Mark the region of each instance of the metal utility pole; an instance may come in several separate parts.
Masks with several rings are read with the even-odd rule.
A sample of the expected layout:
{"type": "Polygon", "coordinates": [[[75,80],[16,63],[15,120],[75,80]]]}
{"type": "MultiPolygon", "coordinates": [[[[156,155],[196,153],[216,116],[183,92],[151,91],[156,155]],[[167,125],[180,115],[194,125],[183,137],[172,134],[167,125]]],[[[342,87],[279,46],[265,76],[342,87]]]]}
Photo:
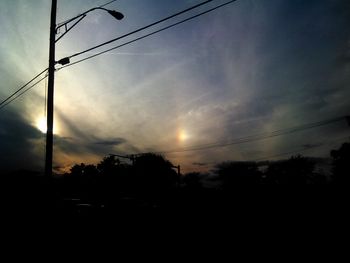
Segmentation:
{"type": "Polygon", "coordinates": [[[55,62],[55,38],[56,22],[57,0],[52,0],[50,29],[49,50],[49,58],[48,81],[48,91],[47,96],[48,94],[47,103],[47,122],[46,145],[46,149],[45,170],[45,176],[52,176],[53,149],[53,129],[54,97],[54,84],[55,62]]]}

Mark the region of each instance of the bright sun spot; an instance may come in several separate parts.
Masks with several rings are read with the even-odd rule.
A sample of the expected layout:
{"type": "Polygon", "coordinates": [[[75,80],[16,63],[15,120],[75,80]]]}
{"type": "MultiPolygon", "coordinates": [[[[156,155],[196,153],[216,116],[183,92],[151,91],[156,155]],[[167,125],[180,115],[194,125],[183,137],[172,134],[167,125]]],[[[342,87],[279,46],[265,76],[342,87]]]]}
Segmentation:
{"type": "MultiPolygon", "coordinates": [[[[46,117],[41,117],[37,119],[35,124],[36,128],[42,132],[42,133],[46,133],[47,131],[47,122],[46,117]]],[[[58,133],[58,128],[56,122],[54,122],[54,128],[53,133],[56,134],[58,133]]]]}
{"type": "Polygon", "coordinates": [[[180,130],[179,132],[178,130],[177,138],[179,142],[182,142],[188,139],[189,136],[188,135],[184,130],[180,130]]]}
{"type": "Polygon", "coordinates": [[[46,133],[47,129],[46,126],[47,128],[46,119],[44,118],[39,118],[36,123],[36,127],[43,133],[46,133]]]}

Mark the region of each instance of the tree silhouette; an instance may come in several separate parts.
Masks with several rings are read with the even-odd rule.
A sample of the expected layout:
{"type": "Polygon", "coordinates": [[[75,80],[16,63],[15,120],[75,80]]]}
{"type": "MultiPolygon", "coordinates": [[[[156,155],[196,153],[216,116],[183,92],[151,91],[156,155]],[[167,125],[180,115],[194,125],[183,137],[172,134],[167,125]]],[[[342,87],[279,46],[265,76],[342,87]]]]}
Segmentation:
{"type": "Polygon", "coordinates": [[[349,167],[350,159],[350,143],[345,143],[337,150],[332,150],[331,152],[331,156],[333,159],[333,179],[335,183],[340,184],[349,184],[350,171],[349,167]]]}
{"type": "Polygon", "coordinates": [[[86,165],[83,172],[84,172],[84,176],[90,178],[96,177],[99,173],[97,167],[94,165],[88,164],[90,165],[86,165]]]}
{"type": "Polygon", "coordinates": [[[178,176],[176,172],[172,169],[173,166],[171,162],[165,159],[163,156],[151,153],[147,153],[136,157],[134,162],[133,169],[133,178],[134,186],[141,192],[149,196],[158,197],[163,196],[171,190],[175,189],[178,181],[178,176]]]}
{"type": "Polygon", "coordinates": [[[262,173],[258,169],[257,162],[224,162],[216,166],[215,172],[219,177],[222,181],[224,190],[229,190],[233,187],[240,185],[257,184],[261,183],[262,177],[262,173]]]}
{"type": "Polygon", "coordinates": [[[82,162],[79,166],[79,164],[75,164],[70,170],[70,175],[76,177],[80,177],[84,174],[85,164],[83,163],[82,162]]]}
{"type": "Polygon", "coordinates": [[[268,183],[285,184],[298,184],[296,185],[311,183],[313,177],[313,173],[315,165],[313,161],[300,155],[294,156],[287,160],[270,163],[266,172],[266,180],[268,183]]]}
{"type": "Polygon", "coordinates": [[[76,177],[90,178],[94,177],[98,175],[98,171],[96,166],[91,164],[87,165],[86,165],[83,163],[79,164],[75,164],[70,170],[70,175],[76,177]]]}
{"type": "Polygon", "coordinates": [[[112,175],[116,173],[119,165],[120,165],[120,160],[115,158],[115,156],[106,156],[108,157],[104,157],[102,161],[97,165],[97,169],[99,170],[102,175],[108,176],[112,175]]]}
{"type": "Polygon", "coordinates": [[[202,184],[200,180],[201,178],[201,173],[197,172],[190,172],[192,173],[188,173],[183,177],[183,181],[184,183],[186,188],[190,190],[197,190],[202,188],[202,184]]]}
{"type": "Polygon", "coordinates": [[[101,194],[104,198],[114,202],[118,200],[122,195],[129,195],[130,191],[132,182],[131,169],[130,165],[123,163],[117,158],[111,155],[111,156],[104,157],[102,161],[98,165],[97,163],[97,168],[100,173],[99,184],[101,194]]]}

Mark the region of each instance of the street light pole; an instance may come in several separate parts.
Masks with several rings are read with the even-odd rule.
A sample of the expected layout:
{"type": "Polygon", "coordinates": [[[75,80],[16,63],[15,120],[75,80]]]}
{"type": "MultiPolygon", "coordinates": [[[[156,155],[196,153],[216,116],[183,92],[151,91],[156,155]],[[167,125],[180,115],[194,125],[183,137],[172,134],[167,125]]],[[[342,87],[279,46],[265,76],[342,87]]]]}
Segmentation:
{"type": "Polygon", "coordinates": [[[47,103],[47,128],[46,139],[45,174],[47,176],[52,176],[53,139],[53,121],[54,115],[53,117],[54,109],[54,84],[55,62],[55,40],[56,22],[57,0],[52,0],[50,29],[49,50],[49,58],[48,81],[48,91],[47,96],[48,94],[47,103]]]}
{"type": "Polygon", "coordinates": [[[54,82],[55,64],[59,64],[64,65],[70,63],[70,57],[66,57],[56,62],[55,59],[55,43],[60,39],[82,20],[89,12],[99,9],[106,11],[116,19],[120,20],[124,18],[124,15],[118,11],[106,9],[101,7],[96,7],[89,10],[56,26],[57,0],[52,0],[50,27],[49,52],[48,84],[47,103],[47,122],[46,145],[45,168],[45,176],[52,177],[53,159],[53,133],[54,111],[54,82]],[[64,26],[65,31],[60,37],[56,39],[56,34],[58,30],[64,26]],[[73,22],[73,25],[69,26],[66,25],[73,22]]]}

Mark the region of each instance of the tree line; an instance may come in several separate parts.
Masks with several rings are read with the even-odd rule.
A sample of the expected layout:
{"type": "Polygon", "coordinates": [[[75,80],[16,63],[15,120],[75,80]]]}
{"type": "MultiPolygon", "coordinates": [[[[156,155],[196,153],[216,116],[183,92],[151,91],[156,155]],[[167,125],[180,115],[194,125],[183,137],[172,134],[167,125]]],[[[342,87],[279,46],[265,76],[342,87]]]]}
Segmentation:
{"type": "Polygon", "coordinates": [[[251,204],[264,204],[278,200],[272,193],[276,193],[276,189],[285,189],[278,192],[279,196],[287,189],[294,189],[291,193],[295,197],[295,189],[302,189],[302,188],[261,187],[257,188],[255,186],[268,186],[281,185],[292,186],[315,185],[332,185],[343,186],[349,184],[350,143],[345,143],[339,148],[330,152],[332,167],[329,176],[315,169],[316,165],[315,159],[297,155],[285,160],[265,162],[239,162],[233,161],[221,163],[215,166],[210,175],[197,172],[180,175],[171,162],[161,155],[149,153],[136,156],[131,163],[124,163],[114,156],[106,156],[96,165],[83,163],[74,165],[67,174],[54,178],[48,178],[27,172],[18,172],[2,178],[2,187],[8,191],[7,198],[13,203],[12,207],[37,207],[41,211],[48,207],[60,211],[76,213],[82,210],[103,212],[108,211],[156,211],[163,209],[172,209],[180,211],[204,208],[202,210],[224,208],[240,205],[259,193],[272,196],[269,200],[258,198],[251,199],[251,204]],[[212,183],[212,188],[205,185],[205,181],[212,183]],[[270,192],[260,189],[275,189],[270,192]],[[243,195],[245,199],[242,203],[243,195]],[[232,204],[230,200],[235,200],[232,204]]]}

